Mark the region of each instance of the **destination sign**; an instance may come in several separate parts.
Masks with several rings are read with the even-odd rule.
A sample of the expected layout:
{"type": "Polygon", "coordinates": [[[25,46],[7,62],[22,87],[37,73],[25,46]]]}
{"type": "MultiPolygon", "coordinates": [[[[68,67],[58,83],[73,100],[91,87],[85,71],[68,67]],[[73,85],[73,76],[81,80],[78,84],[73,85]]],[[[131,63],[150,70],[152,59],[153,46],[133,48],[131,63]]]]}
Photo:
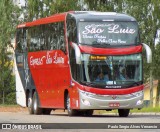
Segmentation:
{"type": "Polygon", "coordinates": [[[91,55],[90,58],[90,60],[106,60],[107,58],[107,56],[101,56],[95,55],[91,55]]]}

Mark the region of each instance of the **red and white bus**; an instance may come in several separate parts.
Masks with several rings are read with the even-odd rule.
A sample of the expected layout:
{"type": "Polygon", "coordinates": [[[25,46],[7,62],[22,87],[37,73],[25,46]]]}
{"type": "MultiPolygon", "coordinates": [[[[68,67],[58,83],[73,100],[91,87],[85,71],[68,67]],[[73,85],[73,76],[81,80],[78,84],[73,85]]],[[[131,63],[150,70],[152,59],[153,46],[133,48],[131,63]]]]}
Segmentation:
{"type": "Polygon", "coordinates": [[[133,17],[123,14],[111,12],[78,11],[72,11],[59,14],[18,25],[17,29],[15,55],[16,95],[17,103],[24,107],[28,107],[30,114],[50,114],[51,110],[60,109],[68,109],[68,116],[77,115],[92,115],[94,110],[111,110],[118,109],[119,116],[124,117],[128,117],[130,109],[136,108],[140,109],[143,105],[143,74],[142,51],[143,46],[146,50],[147,56],[147,61],[151,63],[151,51],[148,45],[140,43],[139,29],[137,22],[133,17]]]}

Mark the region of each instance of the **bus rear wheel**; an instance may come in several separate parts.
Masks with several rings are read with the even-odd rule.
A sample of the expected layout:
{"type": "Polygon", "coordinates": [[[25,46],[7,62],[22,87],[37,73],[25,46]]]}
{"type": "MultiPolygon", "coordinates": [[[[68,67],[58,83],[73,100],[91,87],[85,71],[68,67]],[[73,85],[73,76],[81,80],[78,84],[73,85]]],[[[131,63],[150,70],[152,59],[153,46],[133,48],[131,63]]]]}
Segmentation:
{"type": "Polygon", "coordinates": [[[70,104],[70,97],[68,93],[66,101],[66,107],[68,111],[68,115],[70,116],[74,116],[78,113],[76,112],[78,111],[71,109],[70,104]]]}
{"type": "Polygon", "coordinates": [[[119,117],[128,117],[130,110],[131,109],[118,109],[119,117]]]}
{"type": "Polygon", "coordinates": [[[33,99],[33,110],[35,115],[36,115],[42,114],[42,110],[43,109],[39,108],[38,104],[39,105],[38,101],[38,97],[37,92],[34,92],[33,99]]]}
{"type": "Polygon", "coordinates": [[[33,105],[33,101],[31,96],[28,97],[28,103],[27,101],[28,105],[28,108],[29,114],[34,114],[33,105]]]}

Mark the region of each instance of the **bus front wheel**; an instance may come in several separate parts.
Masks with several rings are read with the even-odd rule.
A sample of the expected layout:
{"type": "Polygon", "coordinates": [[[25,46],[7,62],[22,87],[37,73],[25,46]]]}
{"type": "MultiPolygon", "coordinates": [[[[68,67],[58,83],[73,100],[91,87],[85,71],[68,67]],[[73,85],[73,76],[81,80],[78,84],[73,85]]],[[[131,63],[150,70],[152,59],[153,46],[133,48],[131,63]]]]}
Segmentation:
{"type": "Polygon", "coordinates": [[[83,112],[84,116],[92,116],[93,114],[93,110],[87,110],[83,112]]]}
{"type": "Polygon", "coordinates": [[[71,109],[70,104],[70,97],[68,93],[66,101],[66,106],[68,111],[68,115],[71,116],[75,116],[77,112],[76,110],[71,109]]]}
{"type": "Polygon", "coordinates": [[[130,110],[131,109],[118,109],[119,117],[128,117],[130,110]]]}
{"type": "Polygon", "coordinates": [[[33,99],[33,110],[35,115],[36,115],[42,114],[42,110],[43,109],[39,108],[38,103],[38,97],[37,92],[34,92],[33,99]]]}

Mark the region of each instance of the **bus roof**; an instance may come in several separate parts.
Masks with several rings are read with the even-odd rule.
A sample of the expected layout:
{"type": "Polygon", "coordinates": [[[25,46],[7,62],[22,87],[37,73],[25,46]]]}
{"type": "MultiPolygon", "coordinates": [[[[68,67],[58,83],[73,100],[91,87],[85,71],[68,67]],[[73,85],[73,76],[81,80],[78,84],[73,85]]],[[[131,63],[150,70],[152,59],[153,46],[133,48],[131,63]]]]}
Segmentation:
{"type": "Polygon", "coordinates": [[[114,12],[105,12],[89,11],[77,11],[69,13],[70,15],[70,17],[74,17],[77,21],[136,21],[136,19],[128,15],[114,12]]]}
{"type": "Polygon", "coordinates": [[[89,11],[68,11],[70,12],[61,13],[53,15],[49,17],[38,19],[34,21],[21,24],[17,26],[17,28],[21,28],[34,26],[44,24],[56,22],[65,21],[65,19],[68,13],[70,18],[74,18],[78,21],[136,21],[136,19],[128,15],[124,14],[122,14],[114,12],[105,12],[89,11]]]}
{"type": "Polygon", "coordinates": [[[68,12],[66,12],[64,13],[56,14],[45,18],[41,18],[34,21],[21,24],[17,26],[17,28],[21,28],[34,26],[44,24],[56,22],[64,21],[66,16],[68,12]]]}

